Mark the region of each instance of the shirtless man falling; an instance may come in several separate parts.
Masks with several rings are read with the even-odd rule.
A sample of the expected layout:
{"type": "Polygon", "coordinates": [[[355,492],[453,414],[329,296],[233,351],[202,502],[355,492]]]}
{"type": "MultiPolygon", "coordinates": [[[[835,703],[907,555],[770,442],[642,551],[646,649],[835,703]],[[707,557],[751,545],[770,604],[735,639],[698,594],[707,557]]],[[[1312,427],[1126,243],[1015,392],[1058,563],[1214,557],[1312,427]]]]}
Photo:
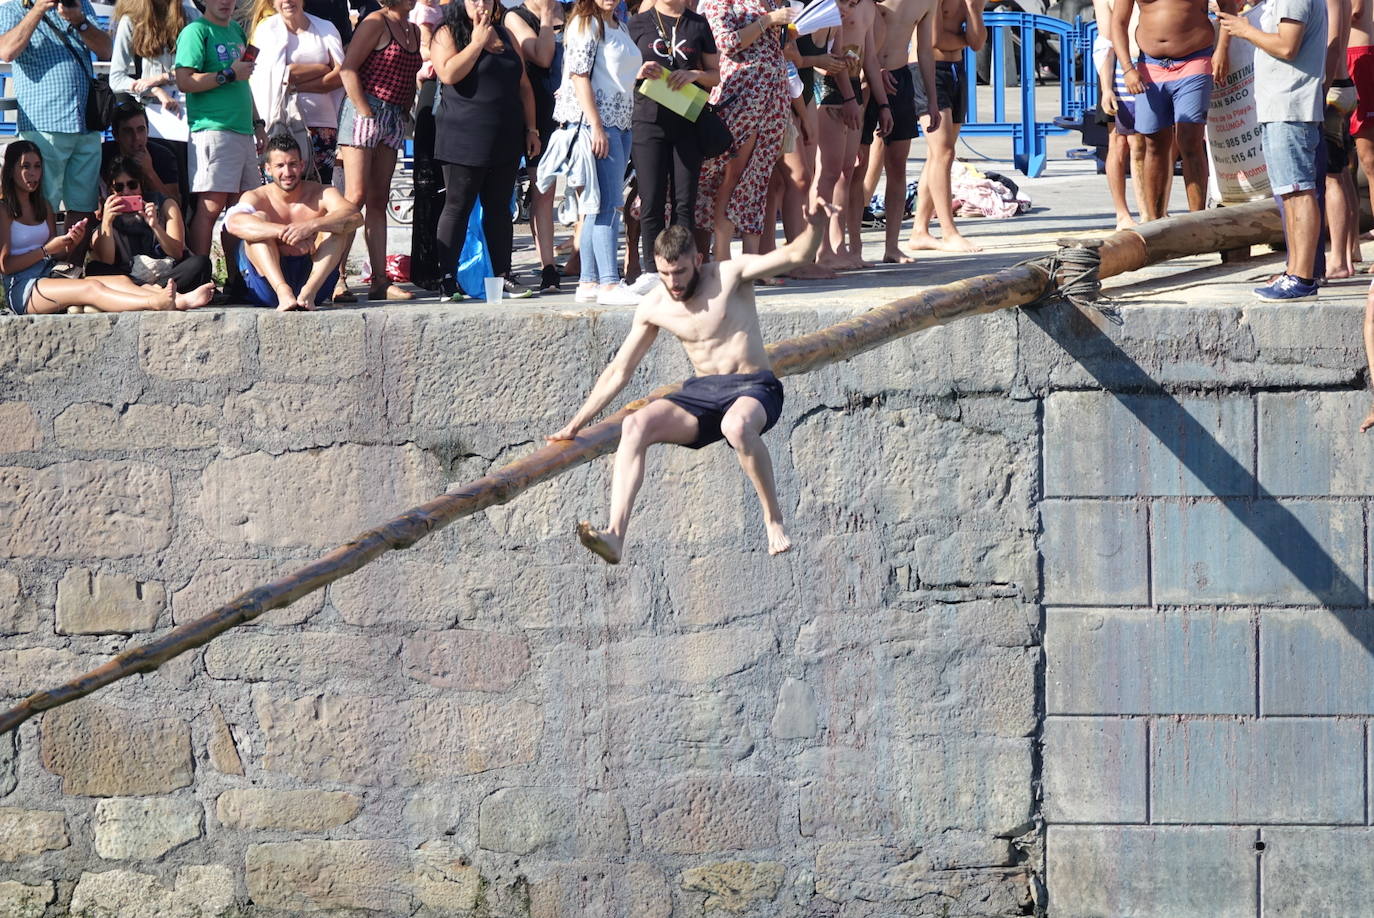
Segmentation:
{"type": "MultiPolygon", "coordinates": [[[[928,133],[940,128],[940,108],[935,94],[925,94],[927,102],[925,111],[918,111],[914,75],[908,64],[913,31],[917,41],[917,61],[923,86],[934,86],[936,82],[934,48],[936,29],[936,0],[879,0],[878,8],[885,26],[884,37],[879,53],[879,65],[891,107],[893,129],[883,140],[882,153],[886,181],[884,203],[886,213],[884,263],[910,263],[913,259],[902,251],[899,243],[906,188],[906,165],[912,139],[917,136],[919,116],[929,116],[928,133]]],[[[881,110],[875,100],[869,100],[861,143],[871,143],[881,110]]]]}
{"type": "Polygon", "coordinates": [[[928,159],[921,174],[912,233],[909,240],[910,247],[919,250],[933,249],[960,252],[977,252],[979,248],[960,234],[954,222],[951,192],[951,173],[960,126],[964,120],[966,101],[962,60],[964,49],[981,50],[988,35],[983,20],[984,0],[938,0],[938,14],[934,41],[935,81],[925,87],[928,96],[933,96],[940,112],[939,122],[928,131],[928,159]],[[932,216],[939,217],[942,235],[938,238],[929,233],[932,216]]]}
{"type": "Polygon", "coordinates": [[[550,442],[570,440],[622,390],[662,328],[679,338],[697,374],[684,383],[681,390],[632,413],[624,422],[614,464],[609,526],[599,532],[583,521],[576,528],[582,544],[612,565],[620,561],[632,506],[643,479],[646,450],[653,444],[670,443],[696,449],[724,438],[728,441],[757,492],[762,505],[770,555],[785,552],[792,546],[783,526],[770,456],[760,436],[777,422],[783,403],[783,389],[771,368],[758,323],[754,297],[754,281],[786,272],[814,260],[825,226],[837,209],[821,201],[809,215],[806,229],[798,238],[771,252],[704,264],[687,229],[677,226],[666,228],[655,241],[655,263],[663,284],[640,301],[629,335],[569,424],[546,439],[550,442]]]}
{"type": "MultiPolygon", "coordinates": [[[[1118,0],[1112,8],[1111,39],[1117,58],[1122,63],[1125,86],[1135,97],[1135,129],[1143,137],[1144,153],[1143,174],[1137,177],[1144,221],[1164,218],[1172,178],[1175,140],[1182,160],[1189,210],[1196,211],[1205,208],[1208,171],[1205,131],[1213,81],[1215,29],[1208,17],[1206,0],[1118,0]],[[1137,62],[1131,65],[1129,30],[1131,16],[1138,3],[1140,14],[1135,36],[1141,53],[1137,62]]],[[[1234,0],[1219,0],[1219,7],[1230,14],[1238,8],[1234,0]]]]}
{"type": "Polygon", "coordinates": [[[300,147],[291,135],[277,135],[268,141],[266,169],[273,183],[244,193],[237,204],[228,210],[227,230],[248,244],[239,247],[238,262],[253,305],[276,306],[279,311],[315,309],[334,288],[338,266],[346,254],[354,232],[364,221],[358,210],[334,188],[301,179],[303,168],[300,147]]]}

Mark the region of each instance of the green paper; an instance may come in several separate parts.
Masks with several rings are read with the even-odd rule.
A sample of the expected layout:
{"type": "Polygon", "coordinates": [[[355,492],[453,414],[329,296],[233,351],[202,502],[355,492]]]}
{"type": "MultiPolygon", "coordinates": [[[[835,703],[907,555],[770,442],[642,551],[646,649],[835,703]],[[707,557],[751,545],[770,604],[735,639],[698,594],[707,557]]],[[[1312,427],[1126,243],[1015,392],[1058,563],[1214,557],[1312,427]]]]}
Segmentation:
{"type": "Polygon", "coordinates": [[[668,71],[665,70],[658,78],[642,80],[638,91],[651,100],[678,114],[694,124],[708,100],[708,93],[694,83],[688,83],[680,89],[674,90],[669,86],[667,78],[668,71]]]}

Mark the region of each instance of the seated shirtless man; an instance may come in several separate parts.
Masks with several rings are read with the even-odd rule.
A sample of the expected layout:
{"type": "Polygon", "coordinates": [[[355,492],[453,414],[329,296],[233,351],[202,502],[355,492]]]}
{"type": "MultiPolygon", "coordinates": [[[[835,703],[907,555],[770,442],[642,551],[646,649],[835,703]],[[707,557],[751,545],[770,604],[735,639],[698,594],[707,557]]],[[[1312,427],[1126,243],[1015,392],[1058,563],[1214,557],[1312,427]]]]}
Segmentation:
{"type": "Polygon", "coordinates": [[[331,294],[341,261],[346,255],[354,231],[364,223],[359,211],[334,188],[301,179],[303,164],[299,145],[291,135],[282,134],[268,140],[266,168],[272,183],[244,193],[237,204],[229,209],[226,225],[230,233],[247,243],[239,247],[238,262],[253,305],[274,306],[281,311],[314,309],[331,294]]]}
{"type": "Polygon", "coordinates": [[[779,554],[791,548],[777,500],[771,458],[760,437],[779,419],[783,402],[783,387],[772,371],[759,326],[754,297],[754,281],[785,273],[814,259],[827,223],[839,211],[823,201],[808,215],[807,229],[794,240],[770,253],[704,263],[685,227],[668,227],[657,237],[653,253],[662,284],[640,301],[630,333],[569,424],[547,438],[551,442],[570,440],[622,390],[662,328],[679,338],[697,374],[683,384],[681,390],[634,412],[624,422],[614,464],[609,527],[597,531],[584,521],[576,528],[582,544],[612,565],[620,561],[633,502],[643,479],[645,453],[651,444],[671,443],[697,449],[725,438],[734,449],[761,502],[770,554],[779,554]]]}
{"type": "MultiPolygon", "coordinates": [[[[1208,0],[1118,0],[1112,8],[1111,41],[1122,67],[1125,86],[1135,99],[1135,129],[1143,139],[1143,171],[1137,178],[1144,221],[1164,218],[1172,179],[1175,141],[1181,158],[1189,210],[1196,211],[1205,208],[1208,167],[1205,132],[1213,83],[1216,31],[1208,16],[1208,0]],[[1140,13],[1135,35],[1141,56],[1132,64],[1129,36],[1131,16],[1138,3],[1140,13]]],[[[1228,14],[1238,7],[1234,0],[1219,0],[1218,6],[1228,14]]],[[[1224,64],[1218,61],[1214,69],[1224,71],[1224,64]]]]}

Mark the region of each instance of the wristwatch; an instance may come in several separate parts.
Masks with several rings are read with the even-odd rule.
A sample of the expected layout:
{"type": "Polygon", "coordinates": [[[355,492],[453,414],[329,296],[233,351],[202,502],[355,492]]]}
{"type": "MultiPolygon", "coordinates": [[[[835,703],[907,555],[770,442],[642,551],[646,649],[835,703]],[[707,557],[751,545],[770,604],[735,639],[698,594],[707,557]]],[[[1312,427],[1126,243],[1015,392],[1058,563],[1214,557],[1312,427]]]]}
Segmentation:
{"type": "Polygon", "coordinates": [[[232,67],[228,67],[223,70],[216,73],[215,77],[218,84],[221,85],[235,81],[238,77],[232,67]]]}
{"type": "Polygon", "coordinates": [[[88,19],[84,19],[75,26],[76,31],[81,32],[86,32],[90,27],[90,23],[88,19]]]}

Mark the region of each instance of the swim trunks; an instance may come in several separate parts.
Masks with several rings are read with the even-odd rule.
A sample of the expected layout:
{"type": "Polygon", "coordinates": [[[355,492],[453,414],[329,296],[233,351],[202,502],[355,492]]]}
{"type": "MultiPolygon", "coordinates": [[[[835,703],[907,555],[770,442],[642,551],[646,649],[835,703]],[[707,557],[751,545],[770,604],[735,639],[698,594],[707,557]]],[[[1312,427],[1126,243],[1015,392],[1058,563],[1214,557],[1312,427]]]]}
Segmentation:
{"type": "Polygon", "coordinates": [[[1352,135],[1374,136],[1374,46],[1360,46],[1347,48],[1347,59],[1350,76],[1355,86],[1357,95],[1357,106],[1350,116],[1350,131],[1352,135]]]}
{"type": "MultiPolygon", "coordinates": [[[[818,103],[822,106],[834,106],[846,104],[847,99],[841,95],[840,85],[835,78],[829,75],[823,75],[821,81],[822,93],[818,103]]],[[[862,102],[862,79],[851,77],[850,81],[851,89],[850,96],[857,101],[862,102]]]]}
{"type": "MultiPolygon", "coordinates": [[[[888,94],[888,102],[893,122],[892,132],[884,139],[890,142],[909,140],[918,136],[918,115],[913,75],[909,67],[904,66],[890,71],[897,88],[888,94]]],[[[871,145],[879,122],[880,107],[875,99],[871,98],[865,110],[865,117],[861,138],[861,145],[871,145]]]]}
{"type": "Polygon", "coordinates": [[[1206,124],[1213,82],[1211,71],[1212,48],[1208,47],[1180,59],[1160,59],[1141,53],[1136,66],[1139,77],[1144,83],[1144,92],[1136,95],[1135,108],[1135,130],[1142,134],[1153,134],[1177,124],[1206,124]]]}
{"type": "MultiPolygon", "coordinates": [[[[274,307],[278,305],[277,296],[270,282],[259,273],[247,256],[247,245],[241,243],[238,254],[238,265],[246,287],[250,304],[265,307],[274,307]]],[[[294,292],[299,293],[308,279],[313,265],[311,257],[307,255],[280,256],[280,264],[283,276],[294,292]]],[[[322,305],[330,296],[335,287],[338,271],[336,267],[326,279],[315,299],[315,306],[322,305]]]]}
{"type": "Polygon", "coordinates": [[[938,106],[942,111],[949,110],[953,124],[963,124],[966,116],[966,96],[964,86],[963,68],[961,63],[936,61],[936,94],[938,106]]]}
{"type": "Polygon", "coordinates": [[[698,420],[698,434],[696,440],[684,446],[691,449],[698,449],[722,439],[721,420],[735,401],[742,397],[753,397],[764,406],[766,421],[763,432],[770,430],[780,417],[784,398],[783,387],[772,371],[747,374],[724,374],[693,377],[683,383],[681,390],[664,398],[681,407],[698,420]]]}

